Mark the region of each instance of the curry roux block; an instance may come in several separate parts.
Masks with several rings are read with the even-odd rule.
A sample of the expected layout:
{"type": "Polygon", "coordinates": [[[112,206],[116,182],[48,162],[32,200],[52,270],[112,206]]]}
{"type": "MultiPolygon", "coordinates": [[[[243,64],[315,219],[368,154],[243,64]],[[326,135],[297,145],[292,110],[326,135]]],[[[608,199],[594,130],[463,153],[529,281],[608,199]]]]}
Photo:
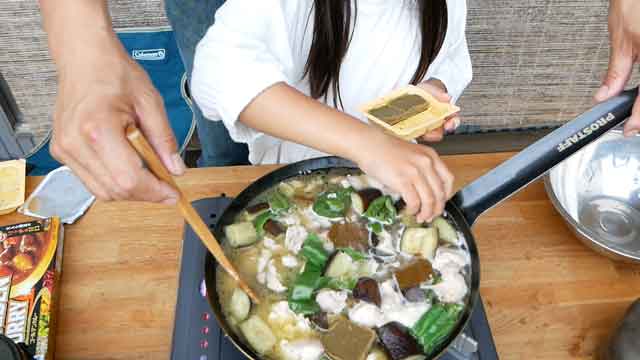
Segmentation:
{"type": "Polygon", "coordinates": [[[394,99],[389,102],[389,106],[396,108],[401,109],[405,115],[405,116],[409,117],[419,113],[427,110],[430,108],[430,104],[427,100],[420,96],[415,94],[405,94],[394,99]]]}
{"type": "Polygon", "coordinates": [[[376,338],[376,333],[372,330],[355,324],[341,316],[328,331],[321,336],[321,341],[328,355],[335,360],[365,360],[376,338]]]}
{"type": "Polygon", "coordinates": [[[390,125],[394,125],[409,118],[430,109],[430,103],[421,96],[413,94],[405,94],[393,99],[386,104],[370,110],[369,112],[376,117],[390,125]]]}
{"type": "Polygon", "coordinates": [[[363,106],[361,110],[366,114],[370,121],[397,136],[407,140],[412,140],[442,125],[447,117],[459,112],[459,108],[451,104],[439,101],[422,88],[414,86],[408,86],[405,88],[397,90],[388,95],[363,106]]]}
{"type": "Polygon", "coordinates": [[[390,125],[394,125],[398,123],[403,120],[403,112],[400,110],[393,107],[389,105],[385,105],[380,107],[372,109],[368,112],[371,114],[390,125]]]}
{"type": "Polygon", "coordinates": [[[62,258],[62,228],[58,217],[0,227],[0,333],[18,343],[23,342],[35,359],[53,359],[54,350],[55,310],[57,306],[57,297],[62,258]]]}

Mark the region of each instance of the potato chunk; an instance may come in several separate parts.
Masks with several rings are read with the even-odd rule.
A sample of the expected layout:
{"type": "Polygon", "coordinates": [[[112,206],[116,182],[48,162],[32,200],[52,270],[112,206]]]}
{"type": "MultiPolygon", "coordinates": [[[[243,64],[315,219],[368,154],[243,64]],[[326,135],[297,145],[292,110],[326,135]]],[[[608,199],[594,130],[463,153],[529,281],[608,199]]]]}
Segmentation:
{"type": "Polygon", "coordinates": [[[257,315],[253,315],[246,321],[240,324],[240,330],[251,347],[260,354],[266,354],[271,352],[277,340],[269,326],[259,317],[257,315]]]}
{"type": "Polygon", "coordinates": [[[239,222],[226,226],[224,230],[228,241],[231,246],[236,248],[251,245],[256,242],[258,238],[256,230],[254,225],[250,222],[239,222]]]}

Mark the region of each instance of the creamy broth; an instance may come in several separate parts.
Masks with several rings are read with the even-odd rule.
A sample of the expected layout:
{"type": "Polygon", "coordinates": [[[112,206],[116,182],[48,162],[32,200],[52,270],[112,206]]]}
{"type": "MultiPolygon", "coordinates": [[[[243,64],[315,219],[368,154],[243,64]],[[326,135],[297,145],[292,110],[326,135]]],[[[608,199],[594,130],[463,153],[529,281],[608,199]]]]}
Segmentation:
{"type": "Polygon", "coordinates": [[[434,330],[429,318],[441,313],[450,318],[438,322],[446,325],[443,331],[452,330],[468,300],[470,272],[470,258],[461,234],[454,229],[446,218],[440,218],[429,224],[417,224],[414,216],[406,214],[401,199],[368,176],[357,173],[332,172],[304,175],[289,179],[259,196],[225,228],[224,250],[244,279],[261,299],[261,304],[247,306],[247,298],[221,268],[217,269],[217,289],[224,316],[234,332],[265,359],[304,360],[335,359],[364,360],[403,359],[433,351],[443,339],[431,338],[425,334],[434,330]],[[338,333],[344,328],[353,334],[353,339],[341,339],[338,333]]]}

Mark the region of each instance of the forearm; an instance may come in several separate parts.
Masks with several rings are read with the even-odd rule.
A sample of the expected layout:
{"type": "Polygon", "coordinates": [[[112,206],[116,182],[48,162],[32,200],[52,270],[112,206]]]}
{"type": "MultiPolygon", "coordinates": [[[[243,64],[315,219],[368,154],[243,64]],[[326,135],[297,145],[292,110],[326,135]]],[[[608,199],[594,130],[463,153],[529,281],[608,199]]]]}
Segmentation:
{"type": "Polygon", "coordinates": [[[381,131],[374,128],[349,115],[327,106],[301,93],[295,89],[283,83],[279,83],[267,89],[249,104],[240,115],[239,120],[250,127],[276,137],[308,146],[318,150],[357,161],[358,150],[366,147],[366,142],[382,135],[381,131]]]}
{"type": "Polygon", "coordinates": [[[97,50],[109,51],[118,46],[112,27],[106,0],[39,0],[44,28],[48,35],[50,53],[60,72],[64,73],[66,67],[70,67],[73,59],[80,57],[85,53],[97,50]]]}

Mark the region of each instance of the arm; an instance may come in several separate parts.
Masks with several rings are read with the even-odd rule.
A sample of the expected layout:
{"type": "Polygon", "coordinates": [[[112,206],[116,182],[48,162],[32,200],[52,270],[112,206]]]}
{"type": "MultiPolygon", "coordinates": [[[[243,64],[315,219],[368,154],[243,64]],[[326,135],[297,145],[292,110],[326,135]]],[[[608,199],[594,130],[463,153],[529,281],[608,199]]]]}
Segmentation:
{"type": "Polygon", "coordinates": [[[356,162],[362,170],[403,196],[407,204],[407,209],[416,213],[421,220],[429,219],[442,212],[446,199],[452,195],[453,177],[435,152],[427,147],[406,142],[386,134],[350,116],[306,96],[287,84],[297,79],[290,79],[291,58],[281,1],[271,0],[256,2],[252,0],[235,0],[222,6],[217,13],[215,24],[198,45],[191,84],[194,97],[206,117],[223,121],[236,141],[250,142],[262,133],[308,146],[324,152],[341,156],[356,162]]]}
{"type": "MultiPolygon", "coordinates": [[[[471,81],[473,74],[471,60],[466,39],[466,0],[461,0],[449,1],[449,19],[447,33],[445,41],[439,54],[427,73],[427,80],[419,85],[431,93],[440,101],[453,102],[457,101],[471,81]]],[[[445,132],[453,132],[461,123],[460,117],[456,114],[448,119],[443,128],[437,129],[423,136],[423,140],[430,142],[442,140],[445,132]]]]}
{"type": "MultiPolygon", "coordinates": [[[[611,50],[608,71],[601,87],[595,95],[595,101],[604,101],[620,93],[625,87],[632,75],[633,67],[640,57],[640,24],[638,20],[640,16],[640,2],[633,0],[611,0],[609,12],[609,28],[611,44],[611,50]]],[[[630,136],[640,134],[640,96],[635,104],[630,118],[625,126],[625,135],[630,136]]]]}
{"type": "Polygon", "coordinates": [[[278,83],[268,88],[254,99],[240,114],[240,121],[249,127],[273,136],[309,146],[322,151],[350,159],[359,165],[361,169],[398,193],[405,199],[409,211],[418,215],[420,221],[430,220],[443,212],[445,202],[453,193],[453,176],[432,148],[407,142],[388,135],[377,129],[355,118],[312,99],[283,83],[278,83]],[[292,121],[292,119],[305,119],[302,121],[292,121]]]}
{"type": "Polygon", "coordinates": [[[471,81],[473,74],[471,60],[466,38],[466,19],[467,15],[466,0],[449,0],[449,17],[447,33],[444,43],[441,50],[436,59],[427,73],[427,79],[435,79],[439,80],[446,90],[445,90],[452,98],[453,102],[457,101],[471,81]]]}
{"type": "Polygon", "coordinates": [[[45,30],[48,35],[49,47],[58,72],[58,95],[55,108],[51,151],[54,157],[70,167],[96,196],[102,200],[125,199],[174,202],[177,196],[176,192],[165,183],[158,180],[141,166],[141,161],[125,137],[126,125],[135,122],[143,130],[167,167],[175,174],[184,172],[184,166],[176,151],[176,144],[168,124],[161,99],[144,71],[129,58],[112,29],[106,1],[92,0],[41,0],[40,4],[45,30]]]}

